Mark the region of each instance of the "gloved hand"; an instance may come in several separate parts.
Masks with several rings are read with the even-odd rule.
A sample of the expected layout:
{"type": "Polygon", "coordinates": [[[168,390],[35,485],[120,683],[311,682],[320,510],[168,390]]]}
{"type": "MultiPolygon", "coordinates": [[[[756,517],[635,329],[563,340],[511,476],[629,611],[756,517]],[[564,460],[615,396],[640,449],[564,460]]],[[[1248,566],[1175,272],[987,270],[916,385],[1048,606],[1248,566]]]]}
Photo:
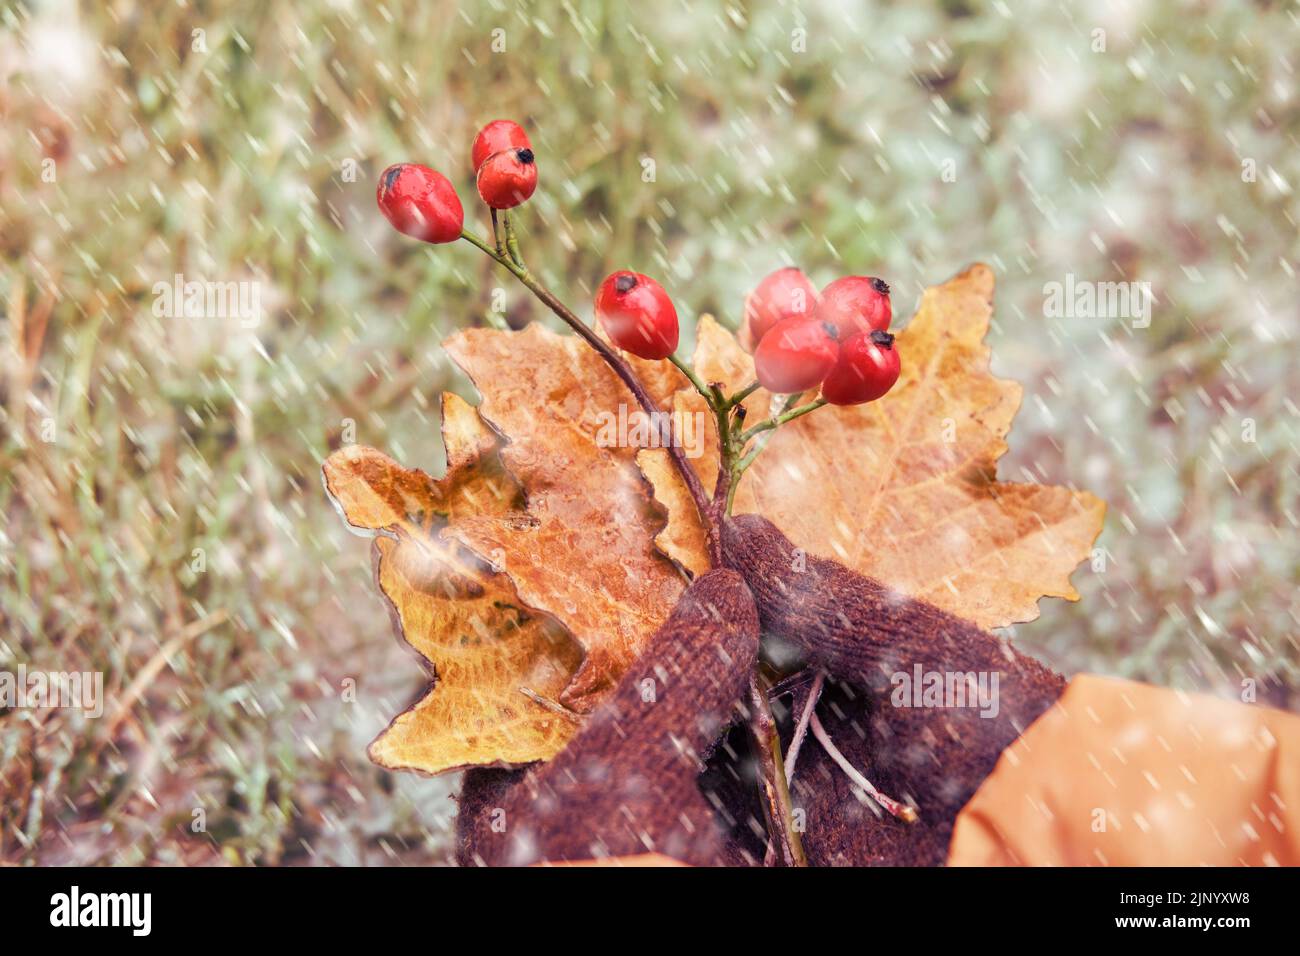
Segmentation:
{"type": "Polygon", "coordinates": [[[715,814],[696,782],[714,744],[731,721],[756,660],[759,631],[755,606],[741,577],[735,571],[716,569],[696,578],[652,640],[646,653],[630,668],[608,700],[584,720],[582,729],[557,757],[528,771],[473,771],[467,774],[458,821],[458,858],[462,864],[517,865],[658,853],[699,866],[729,862],[715,814]]]}
{"type": "MultiPolygon", "coordinates": [[[[851,782],[818,745],[810,743],[802,749],[791,787],[794,805],[806,813],[805,850],[812,865],[939,865],[945,861],[954,820],[1006,748],[1059,697],[1066,684],[1060,675],[986,631],[926,603],[909,599],[832,561],[802,554],[769,520],[754,514],[728,519],[723,532],[724,562],[742,574],[753,593],[764,632],[795,644],[814,666],[826,669],[833,678],[817,711],[837,749],[882,792],[916,807],[920,819],[910,825],[882,812],[872,800],[857,795],[851,782]],[[923,691],[936,679],[944,690],[964,693],[961,707],[951,693],[927,700],[923,691]]],[[[808,690],[795,694],[794,713],[800,713],[808,690]]]]}

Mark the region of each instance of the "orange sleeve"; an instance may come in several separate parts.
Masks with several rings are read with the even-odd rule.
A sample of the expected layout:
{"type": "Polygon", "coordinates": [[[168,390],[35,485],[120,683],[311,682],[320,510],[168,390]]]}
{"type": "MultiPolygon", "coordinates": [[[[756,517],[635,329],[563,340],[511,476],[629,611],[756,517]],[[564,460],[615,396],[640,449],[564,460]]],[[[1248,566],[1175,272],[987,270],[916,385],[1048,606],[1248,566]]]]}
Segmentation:
{"type": "Polygon", "coordinates": [[[1075,677],[1059,700],[1003,753],[993,771],[958,815],[949,850],[949,865],[1098,865],[1121,866],[1180,865],[1300,865],[1300,717],[1277,710],[1090,675],[1075,677]]]}

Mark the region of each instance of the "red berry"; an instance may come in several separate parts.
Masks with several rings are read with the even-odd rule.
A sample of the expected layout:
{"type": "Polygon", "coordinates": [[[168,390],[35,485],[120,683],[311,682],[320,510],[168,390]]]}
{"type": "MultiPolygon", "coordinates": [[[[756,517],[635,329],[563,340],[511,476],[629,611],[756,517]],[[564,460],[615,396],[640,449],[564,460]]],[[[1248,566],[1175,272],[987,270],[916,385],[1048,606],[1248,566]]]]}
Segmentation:
{"type": "Polygon", "coordinates": [[[377,188],[378,206],[393,226],[404,234],[431,243],[446,243],[459,239],[463,226],[463,208],[453,186],[446,177],[434,170],[419,164],[403,163],[391,166],[382,173],[377,188]]]}
{"type": "Polygon", "coordinates": [[[748,324],[752,342],[760,342],[770,328],[783,318],[798,317],[811,319],[818,300],[818,293],[806,275],[797,267],[786,267],[773,272],[760,281],[745,300],[745,319],[748,324]]]}
{"type": "Polygon", "coordinates": [[[674,305],[665,290],[654,280],[644,275],[625,270],[610,274],[602,281],[595,298],[595,311],[602,327],[616,346],[644,359],[658,360],[666,358],[677,349],[679,337],[678,317],[674,305]]]}
{"type": "Polygon", "coordinates": [[[900,355],[894,344],[894,336],[887,332],[875,330],[868,333],[853,335],[842,343],[838,362],[822,384],[821,395],[830,403],[836,405],[856,405],[876,400],[886,394],[896,382],[900,373],[900,355]]]}
{"type": "Polygon", "coordinates": [[[531,144],[528,137],[520,125],[510,120],[499,119],[486,124],[478,133],[472,145],[472,167],[476,173],[484,162],[493,154],[507,149],[531,149],[531,144]]]}
{"type": "Polygon", "coordinates": [[[764,388],[775,393],[796,393],[818,386],[836,364],[839,348],[834,327],[829,324],[797,317],[782,319],[768,331],[755,350],[754,360],[757,379],[764,388]]]}
{"type": "Polygon", "coordinates": [[[855,334],[868,333],[873,330],[887,331],[892,317],[889,286],[881,279],[862,276],[850,276],[835,280],[823,289],[815,317],[835,326],[842,341],[855,334]]]}
{"type": "Polygon", "coordinates": [[[477,186],[480,197],[491,208],[502,210],[516,207],[532,196],[537,184],[537,169],[531,148],[509,148],[490,155],[479,168],[477,175],[477,186]]]}

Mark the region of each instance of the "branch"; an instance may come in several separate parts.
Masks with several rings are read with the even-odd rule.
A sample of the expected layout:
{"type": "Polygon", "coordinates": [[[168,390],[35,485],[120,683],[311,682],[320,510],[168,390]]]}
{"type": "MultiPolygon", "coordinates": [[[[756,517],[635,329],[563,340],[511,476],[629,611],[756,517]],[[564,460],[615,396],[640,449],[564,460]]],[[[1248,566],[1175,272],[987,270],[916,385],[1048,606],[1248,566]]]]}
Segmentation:
{"type": "Polygon", "coordinates": [[[736,406],[743,402],[749,395],[758,390],[762,386],[756,381],[735,393],[727,400],[728,407],[736,406]]]}
{"type": "Polygon", "coordinates": [[[690,365],[675,353],[667,358],[691,383],[697,391],[702,395],[712,408],[715,400],[713,394],[690,365]]]}
{"type": "Polygon", "coordinates": [[[798,833],[793,827],[790,796],[780,756],[780,740],[766,691],[762,688],[756,668],[750,675],[749,693],[751,714],[749,725],[759,766],[763,803],[769,836],[774,845],[776,855],[784,866],[808,866],[798,833]]]}
{"type": "MultiPolygon", "coordinates": [[[[715,507],[721,498],[721,520],[731,513],[740,478],[765,447],[770,439],[785,406],[796,401],[803,393],[795,395],[776,396],[772,402],[777,414],[763,423],[764,429],[757,426],[747,432],[741,432],[735,435],[724,456],[724,467],[720,473],[715,493],[715,507]],[[735,456],[743,449],[749,434],[760,433],[755,448],[747,455],[737,461],[735,456]]],[[[758,384],[742,390],[743,395],[751,393],[758,384]]]]}
{"type": "Polygon", "coordinates": [[[512,218],[508,209],[504,214],[504,224],[506,248],[510,259],[519,267],[526,270],[526,266],[521,256],[512,218]]]}
{"type": "Polygon", "coordinates": [[[906,823],[916,822],[919,818],[915,809],[896,800],[882,793],[864,776],[851,763],[836,747],[814,711],[811,716],[811,727],[814,736],[826,752],[851,780],[856,785],[865,792],[887,812],[906,823]]]}
{"type": "Polygon", "coordinates": [[[827,404],[826,399],[818,398],[812,402],[777,415],[757,424],[740,435],[739,440],[742,445],[764,431],[776,428],[780,425],[816,410],[827,404]]]}
{"type": "Polygon", "coordinates": [[[787,784],[792,781],[797,759],[808,729],[809,722],[815,712],[815,708],[821,694],[826,675],[825,671],[819,670],[816,675],[807,699],[792,736],[790,747],[786,756],[784,766],[787,784]]]}
{"type": "MultiPolygon", "coordinates": [[[[653,421],[661,421],[664,414],[624,359],[575,314],[562,303],[523,266],[507,256],[499,254],[481,238],[466,230],[462,230],[461,236],[509,271],[560,319],[597,351],[633,394],[640,406],[653,421]]],[[[668,450],[707,529],[712,560],[715,566],[720,564],[720,547],[718,531],[712,518],[710,503],[698,476],[688,462],[675,433],[676,427],[670,418],[671,437],[668,450]]],[[[508,216],[506,222],[508,244],[513,233],[508,216]]]]}

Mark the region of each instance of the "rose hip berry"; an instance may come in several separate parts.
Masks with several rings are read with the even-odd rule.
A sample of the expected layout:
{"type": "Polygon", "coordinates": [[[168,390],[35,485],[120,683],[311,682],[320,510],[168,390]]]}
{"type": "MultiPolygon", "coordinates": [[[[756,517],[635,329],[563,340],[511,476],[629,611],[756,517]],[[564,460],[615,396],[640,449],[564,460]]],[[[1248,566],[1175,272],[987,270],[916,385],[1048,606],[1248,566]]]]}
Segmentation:
{"type": "Polygon", "coordinates": [[[894,336],[887,332],[874,330],[868,333],[855,334],[841,343],[839,359],[822,384],[821,395],[828,403],[836,405],[855,405],[873,401],[885,395],[897,381],[901,368],[899,352],[894,346],[894,336]]]}
{"type": "Polygon", "coordinates": [[[892,317],[889,286],[881,279],[862,276],[848,276],[833,281],[823,289],[816,313],[816,317],[835,326],[842,341],[855,334],[868,333],[873,330],[887,331],[892,317]]]}
{"type": "Polygon", "coordinates": [[[499,119],[488,123],[479,131],[473,143],[471,153],[472,167],[476,173],[487,159],[494,154],[509,149],[531,149],[531,144],[527,135],[519,124],[510,120],[499,119]]]}
{"type": "Polygon", "coordinates": [[[796,316],[779,321],[765,335],[755,351],[754,360],[757,379],[764,388],[772,392],[785,394],[800,392],[820,385],[836,364],[839,352],[835,329],[829,324],[796,316]]]}
{"type": "Polygon", "coordinates": [[[452,242],[460,237],[464,220],[463,207],[450,181],[438,172],[420,164],[402,163],[391,166],[381,174],[377,189],[377,203],[384,215],[400,233],[434,244],[452,242]]]}
{"type": "Polygon", "coordinates": [[[792,266],[776,270],[761,280],[746,298],[744,312],[752,342],[760,342],[772,326],[783,319],[794,317],[812,318],[819,297],[816,289],[806,275],[798,268],[792,266]]]}
{"type": "Polygon", "coordinates": [[[477,188],[480,196],[489,207],[500,210],[514,208],[530,198],[537,186],[537,169],[532,150],[527,148],[510,148],[493,154],[484,161],[477,174],[477,188]]]}
{"type": "Polygon", "coordinates": [[[602,281],[595,298],[595,311],[602,327],[616,346],[643,359],[657,360],[666,358],[677,349],[679,337],[678,317],[671,299],[659,283],[644,275],[625,270],[610,274],[602,281]]]}

